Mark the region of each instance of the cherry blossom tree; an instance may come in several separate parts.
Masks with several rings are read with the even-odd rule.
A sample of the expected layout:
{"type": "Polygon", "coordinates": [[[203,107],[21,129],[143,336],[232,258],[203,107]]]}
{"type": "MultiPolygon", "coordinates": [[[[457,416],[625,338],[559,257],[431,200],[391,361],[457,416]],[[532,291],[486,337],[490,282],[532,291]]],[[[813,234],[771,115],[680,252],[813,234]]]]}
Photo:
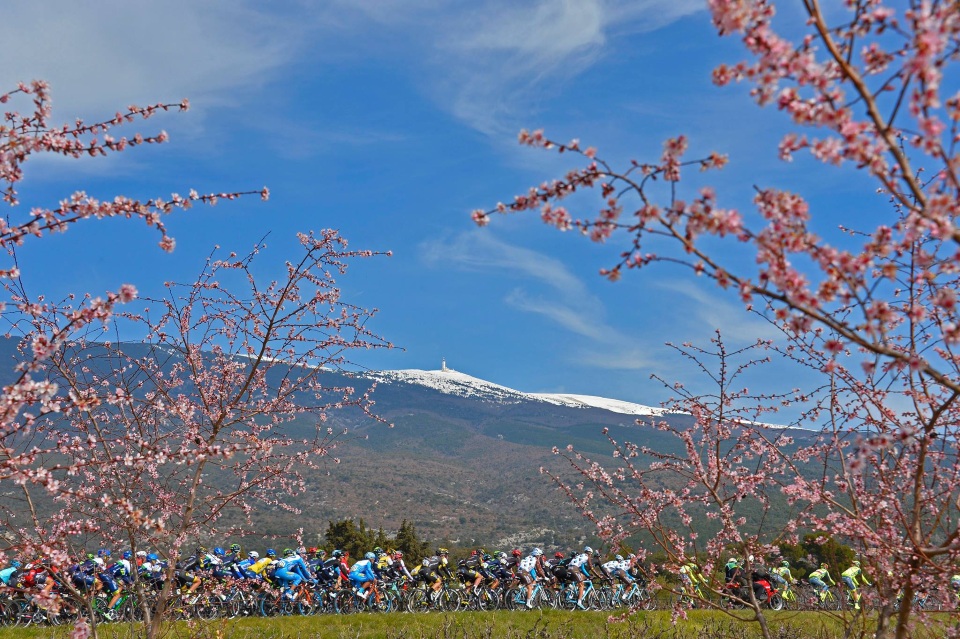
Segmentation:
{"type": "Polygon", "coordinates": [[[666,558],[662,568],[675,575],[685,566],[693,567],[702,596],[683,584],[652,583],[653,588],[666,588],[675,601],[674,618],[686,617],[685,599],[728,613],[738,619],[758,622],[764,637],[772,637],[762,602],[756,598],[751,575],[764,567],[764,558],[779,555],[778,542],[795,541],[795,529],[805,513],[790,512],[785,523],[772,523],[783,517],[775,511],[784,504],[778,488],[792,476],[793,465],[799,463],[790,431],[759,421],[767,414],[774,413],[786,395],[755,395],[737,385],[754,369],[770,362],[768,341],[729,351],[718,333],[708,349],[686,344],[672,347],[709,377],[713,391],[694,395],[683,384],[665,384],[677,397],[663,404],[674,419],[655,417],[637,422],[675,436],[677,445],[651,447],[629,442],[617,442],[604,430],[614,450],[615,468],[567,447],[553,450],[576,470],[575,481],[541,468],[597,527],[600,536],[616,548],[639,531],[650,544],[637,550],[644,564],[653,554],[666,558]],[[730,588],[721,567],[732,553],[744,560],[742,581],[745,587],[730,588]],[[751,610],[749,618],[740,612],[745,606],[751,610]]]}
{"type": "MultiPolygon", "coordinates": [[[[352,250],[335,231],[299,234],[300,256],[286,263],[281,278],[263,283],[251,268],[263,244],[244,256],[212,254],[194,283],[166,282],[166,297],[141,298],[132,283],[100,296],[85,294],[53,302],[43,292],[43,282],[17,268],[16,247],[89,220],[113,217],[138,218],[160,233],[160,249],[175,250],[162,218],[175,210],[251,195],[270,196],[266,188],[252,191],[136,200],[122,197],[102,202],[79,191],[52,208],[34,207],[23,217],[0,220],[0,245],[7,250],[11,262],[0,274],[9,337],[19,339],[19,356],[13,382],[3,388],[0,421],[0,480],[20,486],[22,500],[2,504],[6,536],[0,559],[17,554],[49,558],[53,571],[65,572],[89,538],[116,542],[132,549],[155,549],[169,560],[166,584],[153,609],[146,609],[145,635],[155,638],[164,630],[176,561],[204,535],[243,533],[257,505],[290,508],[283,498],[303,490],[305,469],[322,469],[346,433],[328,424],[329,415],[348,406],[370,415],[370,395],[326,380],[328,371],[349,367],[351,350],[391,347],[366,327],[373,313],[344,301],[334,279],[352,261],[375,253],[352,250]],[[134,334],[136,342],[119,340],[134,334]]],[[[40,152],[77,158],[103,156],[135,146],[167,142],[168,134],[115,138],[117,127],[170,110],[187,111],[189,102],[135,107],[102,122],[51,127],[48,86],[37,81],[0,96],[0,103],[32,98],[30,113],[8,112],[0,129],[0,173],[5,203],[19,205],[16,184],[22,180],[24,163],[40,152]]],[[[98,632],[88,599],[64,578],[62,587],[87,607],[73,633],[81,638],[98,632]]]]}
{"type": "MultiPolygon", "coordinates": [[[[734,65],[720,64],[712,74],[716,85],[747,81],[758,106],[773,106],[789,115],[792,125],[779,144],[779,157],[788,162],[803,149],[825,164],[875,180],[876,189],[864,194],[861,209],[878,211],[864,229],[834,210],[817,212],[798,194],[757,185],[752,214],[724,207],[711,187],[685,196],[680,179],[689,169],[723,169],[728,157],[715,152],[696,160],[684,160],[690,142],[682,135],[667,141],[658,160],[617,168],[602,159],[596,148],[553,141],[540,131],[520,133],[520,144],[580,155],[586,165],[490,209],[473,211],[473,220],[485,226],[495,214],[538,210],[544,222],[561,230],[577,230],[597,242],[620,242],[617,258],[600,273],[611,280],[658,263],[677,264],[739,296],[747,311],[761,314],[783,331],[783,339],[768,348],[819,377],[813,388],[795,390],[780,403],[801,411],[800,425],[820,429],[820,438],[797,453],[805,460],[777,490],[804,514],[796,525],[841,534],[861,550],[867,571],[880,578],[883,601],[876,637],[908,637],[918,619],[911,605],[895,606],[898,593],[904,602],[956,571],[960,551],[957,399],[960,394],[958,292],[960,187],[957,152],[960,94],[943,94],[960,49],[960,7],[956,3],[914,2],[897,9],[877,1],[851,0],[831,24],[817,0],[803,0],[806,34],[796,43],[775,31],[775,5],[765,0],[707,0],[714,24],[722,36],[739,36],[752,58],[734,65]],[[588,188],[599,189],[603,201],[597,216],[572,216],[560,201],[588,188]],[[814,220],[843,222],[837,237],[829,241],[812,231],[814,220]],[[757,269],[741,268],[725,245],[752,250],[757,269]]],[[[761,480],[748,493],[757,497],[772,487],[761,480]]]]}

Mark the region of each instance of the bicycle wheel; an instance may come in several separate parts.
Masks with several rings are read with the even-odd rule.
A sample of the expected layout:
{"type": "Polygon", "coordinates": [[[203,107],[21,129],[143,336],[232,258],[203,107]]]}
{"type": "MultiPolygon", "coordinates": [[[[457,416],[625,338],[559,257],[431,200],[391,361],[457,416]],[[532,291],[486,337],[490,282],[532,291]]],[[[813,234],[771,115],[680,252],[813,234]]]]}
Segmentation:
{"type": "Polygon", "coordinates": [[[784,609],[784,600],[780,594],[772,594],[768,602],[768,607],[772,610],[778,611],[784,609]]]}
{"type": "Polygon", "coordinates": [[[419,588],[412,591],[408,598],[408,602],[407,607],[410,612],[415,613],[428,612],[430,609],[430,602],[428,593],[424,589],[419,588]]]}
{"type": "Polygon", "coordinates": [[[832,611],[839,611],[842,606],[841,600],[832,590],[828,589],[825,593],[824,597],[821,601],[821,605],[824,609],[832,611]]]}
{"type": "Polygon", "coordinates": [[[258,599],[256,609],[260,616],[265,617],[273,616],[274,611],[274,605],[273,598],[266,593],[262,593],[258,599]]]}
{"type": "Polygon", "coordinates": [[[19,623],[19,613],[20,607],[12,600],[4,600],[0,602],[0,626],[7,627],[16,627],[19,623]]]}

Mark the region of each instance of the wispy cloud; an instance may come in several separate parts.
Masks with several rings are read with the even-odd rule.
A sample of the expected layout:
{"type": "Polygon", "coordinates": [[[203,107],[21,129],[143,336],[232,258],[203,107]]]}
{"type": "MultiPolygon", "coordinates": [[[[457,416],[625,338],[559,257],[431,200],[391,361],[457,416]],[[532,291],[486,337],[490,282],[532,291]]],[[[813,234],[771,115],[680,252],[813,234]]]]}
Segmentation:
{"type": "Polygon", "coordinates": [[[7,90],[23,79],[44,78],[52,83],[55,118],[109,116],[130,104],[145,104],[162,100],[178,101],[188,96],[199,110],[212,104],[222,105],[238,99],[234,91],[263,83],[270,70],[289,60],[302,33],[295,18],[259,12],[255,4],[234,0],[135,2],[105,0],[92,4],[68,0],[16,0],[5,2],[0,23],[0,39],[4,44],[4,63],[0,71],[0,89],[7,90]]]}
{"type": "Polygon", "coordinates": [[[742,344],[752,343],[759,339],[775,339],[783,337],[783,333],[774,326],[761,318],[750,315],[741,305],[714,293],[710,293],[690,281],[676,280],[657,281],[656,286],[661,289],[678,293],[693,303],[687,316],[687,330],[690,334],[686,341],[709,340],[714,330],[719,330],[724,338],[742,344]]]}
{"type": "Polygon", "coordinates": [[[422,258],[427,265],[449,267],[478,272],[499,272],[514,280],[525,279],[546,288],[540,295],[532,295],[522,287],[515,287],[504,296],[504,303],[518,310],[542,316],[558,326],[583,339],[573,343],[567,351],[571,359],[593,367],[624,370],[646,369],[654,364],[654,356],[660,350],[623,333],[608,322],[606,309],[601,300],[591,293],[585,283],[575,275],[559,260],[536,251],[501,241],[488,231],[479,229],[423,242],[420,246],[422,258]]]}
{"type": "Polygon", "coordinates": [[[512,134],[521,119],[526,120],[545,94],[555,91],[567,80],[587,70],[605,55],[611,39],[626,33],[650,32],[703,8],[700,0],[479,0],[458,5],[431,0],[337,0],[341,28],[348,14],[406,35],[408,42],[421,42],[421,60],[427,61],[418,77],[438,103],[468,125],[489,135],[512,134]]]}

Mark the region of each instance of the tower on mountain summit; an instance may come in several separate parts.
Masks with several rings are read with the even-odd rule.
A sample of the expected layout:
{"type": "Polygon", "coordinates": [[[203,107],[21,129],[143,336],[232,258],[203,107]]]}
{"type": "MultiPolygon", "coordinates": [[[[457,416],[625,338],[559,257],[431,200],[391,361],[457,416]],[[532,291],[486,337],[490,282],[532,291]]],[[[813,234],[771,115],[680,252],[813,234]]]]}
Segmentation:
{"type": "Polygon", "coordinates": [[[445,358],[442,358],[442,364],[441,371],[444,372],[448,372],[450,369],[447,368],[445,358]]]}

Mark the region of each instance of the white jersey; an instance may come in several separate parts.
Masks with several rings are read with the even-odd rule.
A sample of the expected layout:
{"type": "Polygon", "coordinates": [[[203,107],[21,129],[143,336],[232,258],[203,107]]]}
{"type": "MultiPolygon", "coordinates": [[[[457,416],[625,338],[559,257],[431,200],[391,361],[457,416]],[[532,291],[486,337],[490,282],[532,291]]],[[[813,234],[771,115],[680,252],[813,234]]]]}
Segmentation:
{"type": "Polygon", "coordinates": [[[529,555],[520,561],[519,564],[520,569],[529,572],[535,569],[537,562],[537,558],[531,555],[529,555]]]}
{"type": "Polygon", "coordinates": [[[589,559],[589,555],[585,553],[581,553],[573,558],[570,562],[570,566],[577,568],[581,567],[587,563],[589,559]]]}
{"type": "Polygon", "coordinates": [[[614,560],[605,563],[601,566],[609,573],[614,573],[618,570],[622,569],[622,565],[620,561],[614,560]]]}

